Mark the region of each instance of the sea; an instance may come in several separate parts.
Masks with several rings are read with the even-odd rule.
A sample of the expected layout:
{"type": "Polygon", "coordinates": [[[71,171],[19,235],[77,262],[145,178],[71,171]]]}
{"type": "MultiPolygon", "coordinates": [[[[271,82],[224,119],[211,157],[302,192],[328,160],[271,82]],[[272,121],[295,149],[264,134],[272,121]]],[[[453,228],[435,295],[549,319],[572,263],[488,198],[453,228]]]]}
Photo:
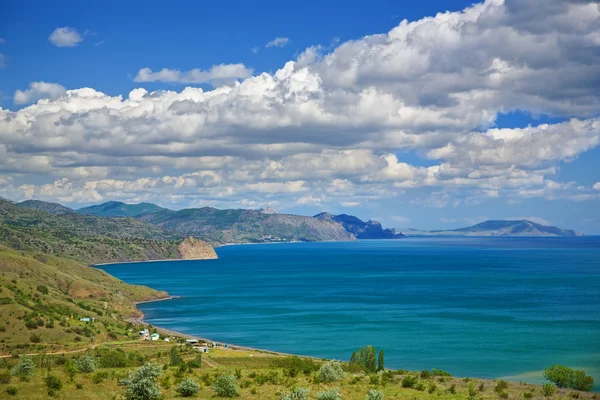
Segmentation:
{"type": "Polygon", "coordinates": [[[595,378],[597,391],[600,386],[600,237],[553,238],[409,238],[397,240],[366,240],[346,242],[265,244],[224,246],[216,249],[219,260],[147,262],[105,265],[100,268],[129,283],[146,285],[183,298],[138,305],[150,324],[227,343],[290,353],[347,361],[354,350],[364,345],[372,345],[384,350],[386,368],[413,370],[441,369],[460,377],[498,378],[535,383],[543,382],[543,369],[557,363],[584,370],[595,378]]]}

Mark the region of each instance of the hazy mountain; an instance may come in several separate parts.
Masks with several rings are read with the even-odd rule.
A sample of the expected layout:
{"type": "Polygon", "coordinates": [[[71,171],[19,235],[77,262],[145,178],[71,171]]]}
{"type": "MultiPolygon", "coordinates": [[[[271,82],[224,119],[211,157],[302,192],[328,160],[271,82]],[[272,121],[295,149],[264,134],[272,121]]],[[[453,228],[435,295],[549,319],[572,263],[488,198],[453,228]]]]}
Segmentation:
{"type": "Polygon", "coordinates": [[[269,214],[261,211],[240,209],[221,210],[209,207],[193,209],[186,209],[178,211],[165,210],[157,213],[145,214],[137,217],[143,221],[157,225],[178,236],[196,236],[213,243],[250,243],[296,241],[340,241],[355,240],[354,234],[346,231],[342,225],[333,221],[317,219],[311,217],[285,214],[269,214]]]}
{"type": "Polygon", "coordinates": [[[506,220],[490,220],[468,227],[450,230],[443,230],[425,231],[412,229],[405,232],[408,236],[495,236],[516,237],[520,236],[537,237],[550,237],[555,236],[568,237],[583,236],[572,230],[567,230],[552,226],[545,226],[531,221],[525,220],[508,221],[506,220]]]}
{"type": "Polygon", "coordinates": [[[62,205],[58,203],[48,202],[37,200],[28,200],[16,204],[21,207],[37,209],[45,211],[52,214],[65,214],[74,213],[75,211],[68,207],[62,205]]]}
{"type": "Polygon", "coordinates": [[[89,215],[93,215],[107,217],[134,217],[143,214],[159,212],[166,210],[166,209],[150,203],[128,204],[116,201],[110,201],[105,203],[77,209],[78,213],[89,215]]]}
{"type": "Polygon", "coordinates": [[[316,219],[333,221],[342,224],[345,230],[353,234],[358,239],[395,239],[405,237],[402,233],[396,233],[394,229],[383,229],[382,225],[379,222],[370,220],[366,222],[357,217],[345,214],[335,215],[328,213],[321,213],[314,216],[316,219]]]}

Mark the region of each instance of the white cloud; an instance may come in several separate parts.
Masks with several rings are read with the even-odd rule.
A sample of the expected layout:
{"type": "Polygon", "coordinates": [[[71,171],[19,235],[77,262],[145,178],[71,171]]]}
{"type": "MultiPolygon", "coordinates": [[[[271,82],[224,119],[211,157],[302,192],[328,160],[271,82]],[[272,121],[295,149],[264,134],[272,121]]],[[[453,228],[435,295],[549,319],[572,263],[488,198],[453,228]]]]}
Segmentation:
{"type": "Polygon", "coordinates": [[[15,102],[23,104],[44,96],[51,98],[17,111],[0,109],[0,173],[15,175],[14,191],[23,183],[31,194],[55,194],[78,201],[95,197],[219,204],[352,204],[399,196],[417,188],[412,203],[420,206],[455,207],[502,197],[513,203],[524,198],[568,199],[582,201],[598,198],[592,188],[552,180],[560,161],[570,161],[600,143],[599,111],[600,54],[588,50],[598,44],[600,11],[593,4],[552,0],[552,7],[538,7],[536,18],[528,18],[531,9],[525,0],[489,0],[460,12],[449,12],[412,22],[404,21],[389,32],[338,44],[334,49],[313,46],[275,72],[255,75],[243,64],[217,65],[207,70],[139,70],[136,82],[209,83],[219,87],[213,90],[189,87],[180,91],[133,89],[128,96],[110,96],[91,88],[64,91],[59,85],[52,91],[33,88],[15,93],[15,102]],[[515,110],[564,118],[565,122],[513,129],[493,128],[498,114],[515,110]],[[407,152],[422,154],[428,158],[426,166],[416,165],[403,155],[407,152]],[[55,178],[69,178],[56,185],[55,178]]]}
{"type": "Polygon", "coordinates": [[[403,216],[393,215],[391,215],[390,218],[396,222],[400,223],[401,224],[407,224],[411,222],[411,218],[403,216]]]}
{"type": "Polygon", "coordinates": [[[222,84],[230,84],[235,82],[239,79],[243,79],[252,76],[253,70],[240,63],[241,64],[226,64],[214,65],[208,70],[194,69],[182,72],[178,70],[173,70],[164,68],[160,71],[154,72],[149,68],[141,68],[134,79],[137,82],[156,82],[179,83],[192,83],[196,84],[209,83],[214,86],[218,86],[222,84]]]}
{"type": "Polygon", "coordinates": [[[54,30],[50,35],[48,40],[53,44],[58,47],[74,47],[79,43],[84,40],[82,35],[78,33],[76,29],[69,27],[59,27],[54,30]]]}
{"type": "Polygon", "coordinates": [[[600,182],[598,182],[594,184],[593,187],[594,190],[600,190],[600,182]]]}
{"type": "Polygon", "coordinates": [[[54,83],[40,82],[31,82],[29,88],[22,91],[20,90],[15,91],[14,96],[14,104],[24,104],[31,103],[43,98],[55,99],[63,95],[66,90],[62,85],[54,83]]]}
{"type": "Polygon", "coordinates": [[[339,204],[343,207],[357,207],[361,205],[362,204],[361,202],[353,201],[343,201],[339,204]]]}
{"type": "Polygon", "coordinates": [[[284,47],[287,45],[291,42],[289,38],[283,37],[276,37],[276,38],[269,42],[265,45],[266,48],[273,47],[284,47]]]}

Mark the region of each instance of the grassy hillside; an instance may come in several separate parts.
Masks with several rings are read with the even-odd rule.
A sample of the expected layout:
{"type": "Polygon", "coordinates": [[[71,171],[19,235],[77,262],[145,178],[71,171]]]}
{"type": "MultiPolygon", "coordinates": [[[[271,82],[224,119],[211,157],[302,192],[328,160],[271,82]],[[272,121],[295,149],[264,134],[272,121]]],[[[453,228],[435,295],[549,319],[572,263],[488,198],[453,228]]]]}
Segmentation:
{"type": "Polygon", "coordinates": [[[115,201],[111,201],[99,205],[95,205],[78,209],[77,212],[81,214],[109,217],[133,217],[141,214],[159,212],[165,210],[165,209],[154,204],[149,203],[129,204],[115,201]]]}
{"type": "Polygon", "coordinates": [[[165,210],[157,213],[145,214],[138,217],[142,221],[157,225],[178,236],[196,236],[213,243],[249,243],[281,241],[325,241],[356,240],[353,235],[336,222],[317,219],[311,217],[283,214],[266,214],[256,210],[244,210],[240,209],[220,210],[209,207],[194,209],[186,209],[178,211],[165,210]]]}
{"type": "Polygon", "coordinates": [[[165,297],[167,294],[146,287],[127,284],[98,269],[85,266],[74,261],[37,252],[17,251],[0,246],[0,345],[0,354],[49,351],[79,348],[104,341],[128,338],[130,334],[126,329],[125,319],[140,314],[135,307],[136,301],[165,297]],[[85,317],[96,318],[95,324],[87,324],[78,320],[85,317]]]}
{"type": "Polygon", "coordinates": [[[177,244],[182,241],[163,231],[160,227],[130,218],[104,218],[71,213],[56,215],[37,209],[25,208],[0,199],[0,243],[8,247],[20,250],[35,251],[62,256],[90,264],[105,262],[157,259],[178,258],[177,244]]]}

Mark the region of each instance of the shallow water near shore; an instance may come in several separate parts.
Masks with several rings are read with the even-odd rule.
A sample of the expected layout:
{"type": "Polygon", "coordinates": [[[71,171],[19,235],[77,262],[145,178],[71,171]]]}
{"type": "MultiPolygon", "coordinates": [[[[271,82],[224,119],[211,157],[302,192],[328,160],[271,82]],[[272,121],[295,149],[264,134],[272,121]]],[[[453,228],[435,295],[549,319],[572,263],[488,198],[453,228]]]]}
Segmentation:
{"type": "Polygon", "coordinates": [[[138,263],[105,265],[100,268],[129,283],[143,284],[184,298],[138,305],[150,324],[228,343],[312,356],[347,360],[353,350],[367,343],[385,349],[386,367],[416,370],[435,368],[447,370],[454,375],[488,378],[508,377],[534,383],[540,382],[542,369],[557,363],[584,370],[595,378],[597,389],[600,382],[600,237],[577,238],[410,238],[401,240],[324,243],[299,243],[246,246],[226,246],[217,249],[219,260],[138,263]]]}

